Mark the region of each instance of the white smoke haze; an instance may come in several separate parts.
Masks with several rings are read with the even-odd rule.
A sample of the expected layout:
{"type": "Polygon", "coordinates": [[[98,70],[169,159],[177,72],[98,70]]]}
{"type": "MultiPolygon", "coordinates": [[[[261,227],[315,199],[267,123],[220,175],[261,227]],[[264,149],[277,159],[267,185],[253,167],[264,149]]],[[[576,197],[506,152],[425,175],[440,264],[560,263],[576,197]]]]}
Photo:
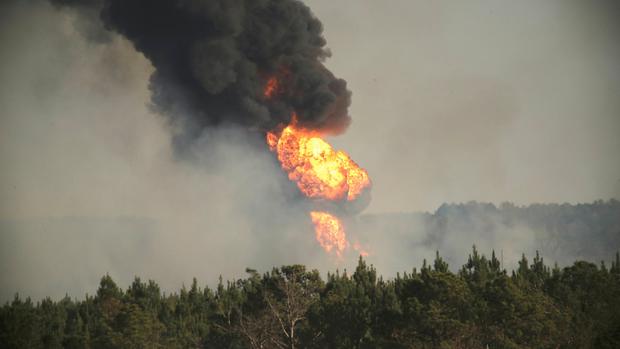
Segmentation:
{"type": "Polygon", "coordinates": [[[531,0],[512,2],[469,1],[465,2],[396,0],[386,3],[372,0],[309,0],[308,4],[323,23],[328,44],[334,53],[327,66],[347,80],[354,97],[350,110],[353,122],[347,132],[334,140],[337,147],[347,149],[353,158],[368,170],[373,179],[373,199],[368,212],[435,211],[443,202],[466,202],[472,200],[499,203],[509,201],[522,205],[538,202],[586,202],[620,196],[620,104],[620,78],[619,3],[613,0],[596,2],[531,0]]]}
{"type": "MultiPolygon", "coordinates": [[[[209,130],[192,147],[189,158],[178,158],[171,143],[176,126],[149,110],[148,80],[153,68],[126,40],[114,35],[98,41],[83,37],[84,22],[71,11],[58,11],[44,1],[14,1],[0,6],[0,165],[0,301],[10,299],[15,292],[36,298],[94,293],[101,275],[108,273],[124,287],[135,277],[155,280],[168,292],[195,278],[212,286],[221,274],[225,280],[243,276],[246,266],[262,271],[283,264],[301,263],[324,271],[354,267],[356,260],[352,251],[343,262],[327,256],[315,241],[305,204],[291,196],[290,185],[270,153],[258,145],[263,140],[231,125],[209,130]]],[[[593,26],[590,33],[573,21],[579,6],[560,7],[558,21],[545,25],[559,5],[544,5],[526,14],[520,4],[489,8],[481,2],[471,6],[489,22],[469,23],[453,5],[395,1],[387,8],[371,1],[312,1],[307,2],[325,25],[325,35],[334,55],[326,64],[349,81],[353,96],[353,123],[345,135],[329,140],[368,170],[373,180],[373,200],[365,216],[350,218],[348,235],[370,249],[369,259],[386,277],[421,265],[424,258],[431,262],[437,248],[455,269],[463,263],[474,243],[483,254],[502,251],[507,269],[525,252],[530,256],[542,247],[529,228],[494,222],[493,235],[483,229],[489,222],[474,222],[474,228],[451,227],[441,239],[429,244],[421,216],[393,213],[394,219],[373,220],[373,214],[388,212],[434,211],[442,202],[511,200],[517,202],[587,201],[620,196],[620,139],[619,100],[613,96],[620,88],[618,44],[609,44],[616,27],[597,10],[583,15],[593,26]],[[505,22],[511,12],[529,23],[505,22]]],[[[569,263],[574,256],[556,256],[559,263],[569,263]]]]}
{"type": "Polygon", "coordinates": [[[95,290],[99,277],[107,273],[127,285],[135,275],[158,280],[165,289],[173,290],[195,277],[213,284],[221,273],[225,278],[241,277],[248,266],[264,268],[289,263],[306,263],[324,268],[331,265],[314,242],[309,220],[302,209],[291,206],[282,190],[282,174],[271,154],[256,146],[258,139],[248,139],[247,133],[230,126],[209,131],[192,148],[192,162],[176,158],[170,143],[174,128],[161,117],[149,111],[148,77],[152,69],[146,59],[134,51],[129,43],[116,36],[107,44],[90,43],[74,30],[71,13],[54,11],[47,3],[14,4],[2,31],[2,41],[14,49],[2,51],[2,77],[11,84],[3,84],[0,102],[3,107],[0,146],[4,169],[0,176],[2,239],[1,299],[8,299],[16,292],[38,298],[48,295],[59,298],[67,292],[76,297],[95,290]]]}
{"type": "MultiPolygon", "coordinates": [[[[491,220],[484,222],[473,222],[465,228],[448,223],[444,235],[431,235],[426,223],[430,215],[414,214],[404,214],[393,214],[367,215],[362,217],[356,228],[365,244],[370,247],[368,260],[376,265],[389,276],[394,276],[396,272],[409,271],[413,268],[420,269],[424,260],[431,265],[435,258],[435,254],[438,250],[441,257],[448,263],[451,270],[456,271],[464,264],[474,245],[479,252],[490,258],[491,252],[494,250],[498,259],[503,255],[503,267],[509,271],[514,269],[523,254],[531,258],[538,251],[545,252],[537,242],[537,234],[526,226],[510,227],[495,219],[487,216],[474,217],[474,218],[491,220]]],[[[565,259],[546,261],[551,263],[556,262],[566,265],[573,262],[573,257],[567,254],[565,259]]]]}

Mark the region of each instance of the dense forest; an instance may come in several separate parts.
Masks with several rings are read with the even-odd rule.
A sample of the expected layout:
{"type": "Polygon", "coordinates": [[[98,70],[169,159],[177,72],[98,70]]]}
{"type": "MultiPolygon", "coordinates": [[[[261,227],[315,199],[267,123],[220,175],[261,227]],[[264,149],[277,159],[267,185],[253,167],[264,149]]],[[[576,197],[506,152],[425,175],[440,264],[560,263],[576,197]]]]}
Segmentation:
{"type": "Polygon", "coordinates": [[[37,302],[17,296],[0,309],[0,344],[2,348],[620,348],[620,255],[609,265],[580,261],[563,268],[547,266],[538,254],[530,262],[524,255],[513,272],[503,270],[494,252],[487,258],[474,248],[466,263],[456,272],[452,272],[438,252],[435,260],[389,280],[384,279],[360,257],[356,271],[329,273],[324,281],[317,270],[309,271],[302,265],[284,266],[263,274],[248,268],[246,278],[226,282],[220,281],[216,288],[200,287],[195,279],[189,288],[183,287],[178,293],[164,294],[154,281],[144,282],[138,278],[124,291],[107,275],[103,277],[95,294],[76,301],[67,297],[58,301],[46,299],[37,302]]]}

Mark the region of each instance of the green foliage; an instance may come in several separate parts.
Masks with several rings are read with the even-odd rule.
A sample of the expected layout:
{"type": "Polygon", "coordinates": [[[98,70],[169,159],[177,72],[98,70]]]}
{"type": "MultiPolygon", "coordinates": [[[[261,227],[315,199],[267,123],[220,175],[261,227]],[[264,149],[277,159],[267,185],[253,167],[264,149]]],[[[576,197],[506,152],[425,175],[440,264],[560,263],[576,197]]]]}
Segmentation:
{"type": "Polygon", "coordinates": [[[195,278],[190,287],[166,296],[154,281],[143,282],[137,277],[126,290],[119,288],[109,275],[103,276],[95,296],[79,301],[66,297],[57,302],[47,298],[36,303],[18,296],[0,308],[0,348],[487,348],[620,348],[620,255],[616,255],[611,267],[580,261],[566,268],[549,268],[537,253],[531,263],[524,255],[510,277],[502,268],[493,251],[488,259],[474,247],[465,265],[455,274],[437,252],[432,266],[425,262],[419,272],[399,274],[393,280],[384,280],[361,257],[353,274],[329,274],[324,282],[316,270],[308,271],[302,265],[282,266],[262,275],[249,268],[247,278],[224,283],[222,278],[215,289],[201,288],[195,278]]]}

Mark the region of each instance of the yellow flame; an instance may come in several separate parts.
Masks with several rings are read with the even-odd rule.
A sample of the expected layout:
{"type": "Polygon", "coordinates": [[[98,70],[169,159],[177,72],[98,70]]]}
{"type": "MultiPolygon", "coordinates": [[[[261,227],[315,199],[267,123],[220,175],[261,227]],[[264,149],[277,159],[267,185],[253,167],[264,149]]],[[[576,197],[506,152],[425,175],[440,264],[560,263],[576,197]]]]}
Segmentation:
{"type": "Polygon", "coordinates": [[[317,132],[306,130],[296,126],[295,117],[293,122],[282,130],[279,135],[273,132],[268,132],[266,138],[268,144],[271,150],[276,152],[283,169],[288,173],[289,179],[295,182],[302,193],[311,198],[318,198],[330,200],[338,200],[345,199],[351,201],[356,199],[370,184],[370,180],[366,171],[360,167],[343,151],[335,151],[331,145],[321,138],[317,132]]]}
{"type": "Polygon", "coordinates": [[[338,257],[342,257],[342,254],[348,246],[348,244],[343,226],[338,218],[326,212],[316,211],[310,212],[312,221],[315,227],[316,238],[323,249],[329,253],[333,251],[338,257]]]}

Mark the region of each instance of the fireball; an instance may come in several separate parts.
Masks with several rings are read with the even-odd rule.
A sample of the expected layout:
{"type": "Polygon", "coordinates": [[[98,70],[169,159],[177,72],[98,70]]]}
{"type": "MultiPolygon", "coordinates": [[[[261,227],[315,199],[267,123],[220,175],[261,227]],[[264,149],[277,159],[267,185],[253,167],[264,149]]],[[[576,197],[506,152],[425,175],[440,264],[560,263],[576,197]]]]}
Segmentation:
{"type": "MultiPolygon", "coordinates": [[[[345,202],[355,201],[371,184],[370,179],[366,170],[358,166],[349,156],[346,152],[334,149],[329,143],[322,138],[322,134],[318,131],[305,128],[299,125],[297,115],[293,114],[290,125],[284,125],[266,134],[266,141],[270,150],[276,154],[283,170],[287,173],[290,180],[295,182],[301,193],[310,199],[345,202]]],[[[315,228],[316,239],[324,250],[329,253],[334,253],[339,259],[349,246],[342,222],[335,215],[322,211],[311,211],[310,216],[315,228]]],[[[278,79],[274,77],[267,80],[263,93],[266,99],[276,98],[276,93],[280,88],[278,79]]],[[[365,256],[369,254],[356,243],[353,248],[365,256]]]]}
{"type": "Polygon", "coordinates": [[[367,171],[360,167],[343,151],[337,151],[328,143],[324,140],[318,132],[302,128],[297,125],[297,119],[294,114],[292,123],[286,127],[278,134],[271,132],[267,133],[266,140],[271,150],[276,153],[283,170],[287,172],[289,179],[295,182],[302,193],[309,198],[335,201],[342,200],[353,201],[371,184],[367,171]]]}
{"type": "Polygon", "coordinates": [[[333,251],[339,258],[342,257],[342,254],[349,245],[347,241],[344,229],[342,224],[338,218],[326,212],[316,211],[310,212],[312,221],[315,226],[316,239],[324,250],[329,253],[333,251]]]}

